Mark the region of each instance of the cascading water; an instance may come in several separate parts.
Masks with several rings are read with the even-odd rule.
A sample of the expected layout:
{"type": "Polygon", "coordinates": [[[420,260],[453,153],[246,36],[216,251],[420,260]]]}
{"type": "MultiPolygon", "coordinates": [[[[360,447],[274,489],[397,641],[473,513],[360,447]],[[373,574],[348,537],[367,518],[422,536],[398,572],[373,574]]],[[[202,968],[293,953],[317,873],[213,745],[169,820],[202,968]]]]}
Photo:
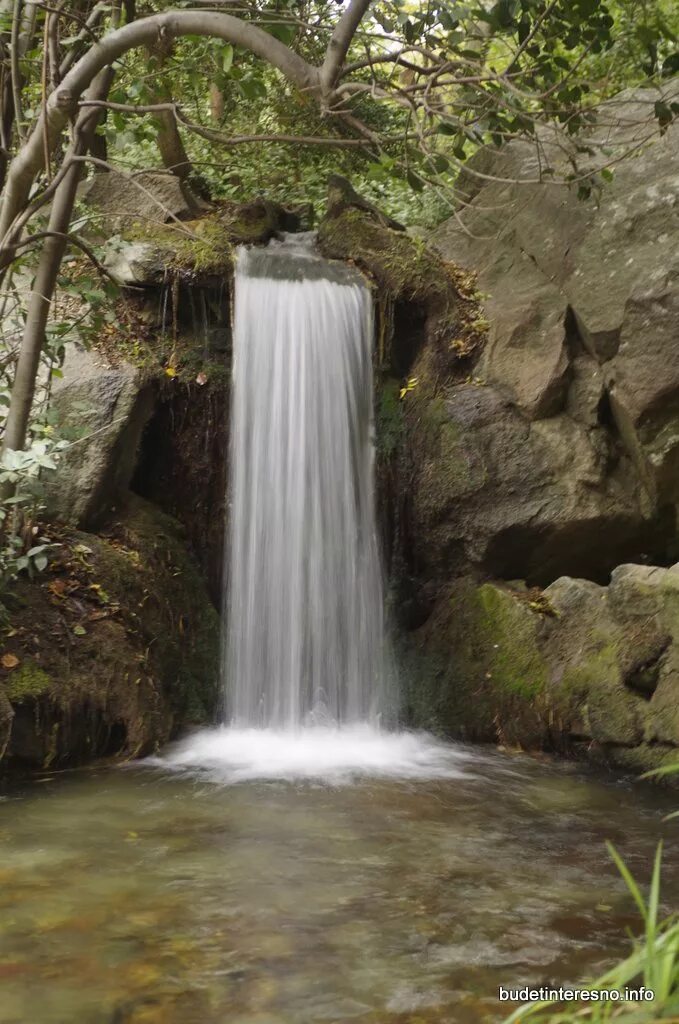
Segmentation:
{"type": "Polygon", "coordinates": [[[306,724],[376,722],[382,709],[383,598],[374,511],[372,416],[372,299],[360,275],[314,256],[312,236],[292,237],[263,249],[240,249],[235,281],[234,375],[231,429],[231,489],[230,530],[225,577],[225,604],[228,620],[223,649],[227,717],[234,725],[293,729],[306,724]]]}
{"type": "Polygon", "coordinates": [[[297,235],[260,249],[240,249],[236,268],[231,440],[229,533],[225,565],[223,654],[224,727],[196,734],[162,759],[162,764],[204,773],[221,782],[277,777],[324,777],[339,782],[364,774],[403,777],[456,777],[467,756],[422,735],[386,731],[394,671],[385,655],[382,582],[375,523],[373,467],[372,301],[362,277],[350,267],[322,260],[314,250],[313,236],[297,235]]]}

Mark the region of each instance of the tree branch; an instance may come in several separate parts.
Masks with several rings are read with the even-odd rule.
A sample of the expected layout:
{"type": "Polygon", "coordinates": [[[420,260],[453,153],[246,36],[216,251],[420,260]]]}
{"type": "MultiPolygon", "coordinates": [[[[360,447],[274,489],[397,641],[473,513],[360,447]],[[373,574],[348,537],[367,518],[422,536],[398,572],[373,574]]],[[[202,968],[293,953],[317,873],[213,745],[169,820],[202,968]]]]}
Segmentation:
{"type": "Polygon", "coordinates": [[[0,256],[5,257],[3,250],[16,242],[11,226],[28,199],[32,184],[43,163],[42,142],[45,135],[52,149],[66,124],[77,108],[78,99],[100,71],[130,50],[186,35],[215,37],[245,48],[273,65],[301,90],[318,96],[320,89],[318,70],[274,37],[257,26],[220,12],[196,12],[183,10],[154,15],[129,24],[110,33],[81,57],[50,96],[45,107],[26,143],[10,165],[0,219],[0,256]]]}
{"type": "Polygon", "coordinates": [[[341,68],[346,58],[352,40],[361,21],[369,8],[371,0],[352,0],[340,19],[329,41],[324,61],[320,71],[320,78],[321,88],[324,95],[330,95],[338,79],[341,68]]]}

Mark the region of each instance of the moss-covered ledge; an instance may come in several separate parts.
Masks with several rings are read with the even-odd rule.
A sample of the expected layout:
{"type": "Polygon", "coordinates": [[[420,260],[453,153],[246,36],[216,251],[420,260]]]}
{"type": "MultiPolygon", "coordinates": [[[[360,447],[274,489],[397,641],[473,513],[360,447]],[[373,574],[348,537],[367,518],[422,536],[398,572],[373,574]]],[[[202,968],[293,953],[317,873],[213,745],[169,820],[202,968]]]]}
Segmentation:
{"type": "Polygon", "coordinates": [[[242,203],[224,200],[216,208],[193,220],[178,220],[162,223],[151,221],[132,221],[108,244],[105,264],[110,274],[121,287],[155,287],[175,277],[189,284],[206,285],[233,275],[234,251],[238,245],[263,245],[282,232],[299,230],[306,226],[304,214],[284,207],[265,198],[259,197],[242,203]]]}
{"type": "Polygon", "coordinates": [[[105,756],[133,757],[154,750],[183,726],[211,721],[218,698],[219,652],[219,619],[187,550],[180,525],[143,500],[130,496],[100,536],[67,529],[51,531],[60,544],[46,573],[33,580],[21,580],[13,590],[0,636],[2,649],[0,676],[0,750],[6,766],[33,769],[105,756]]]}
{"type": "Polygon", "coordinates": [[[411,315],[423,320],[423,340],[436,355],[438,371],[447,374],[461,362],[467,367],[482,344],[485,336],[485,323],[482,318],[474,277],[443,259],[422,240],[410,235],[357,194],[345,180],[333,175],[330,185],[327,213],[319,225],[318,236],[319,249],[326,258],[354,263],[375,283],[379,304],[400,307],[403,313],[409,306],[411,315]]]}

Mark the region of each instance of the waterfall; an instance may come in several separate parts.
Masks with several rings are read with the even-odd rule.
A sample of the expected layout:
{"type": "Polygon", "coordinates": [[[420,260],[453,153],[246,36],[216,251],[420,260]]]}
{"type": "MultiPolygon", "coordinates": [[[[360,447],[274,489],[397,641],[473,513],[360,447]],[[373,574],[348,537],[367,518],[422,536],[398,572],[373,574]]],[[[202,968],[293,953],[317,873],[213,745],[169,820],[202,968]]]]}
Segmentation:
{"type": "Polygon", "coordinates": [[[376,530],[373,475],[372,298],[362,278],[350,268],[319,259],[310,236],[289,236],[262,249],[239,249],[235,279],[234,354],[231,435],[229,538],[226,551],[223,660],[227,721],[238,727],[290,729],[311,725],[378,723],[383,709],[383,591],[376,530]]]}

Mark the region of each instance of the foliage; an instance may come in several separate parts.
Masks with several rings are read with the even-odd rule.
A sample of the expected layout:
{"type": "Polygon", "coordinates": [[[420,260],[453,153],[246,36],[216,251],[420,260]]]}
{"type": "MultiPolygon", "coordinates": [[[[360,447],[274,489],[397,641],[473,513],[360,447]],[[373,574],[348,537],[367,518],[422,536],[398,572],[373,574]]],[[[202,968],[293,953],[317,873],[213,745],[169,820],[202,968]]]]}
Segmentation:
{"type": "Polygon", "coordinates": [[[57,268],[69,246],[96,261],[96,252],[83,239],[91,225],[73,220],[73,196],[78,177],[96,167],[122,166],[134,173],[160,164],[210,198],[243,200],[262,193],[288,203],[324,201],[326,174],[339,171],[353,179],[360,190],[405,223],[433,224],[460,201],[455,189],[460,168],[479,175],[468,159],[482,146],[502,146],[519,137],[535,145],[537,176],[575,186],[583,199],[610,181],[615,164],[670,124],[679,111],[676,93],[663,88],[679,68],[679,12],[671,0],[432,0],[426,5],[407,0],[233,0],[226,25],[223,3],[205,11],[195,0],[151,0],[137,10],[134,0],[67,0],[55,7],[20,0],[0,7],[0,99],[3,109],[0,144],[0,315],[5,329],[0,357],[0,389],[16,397],[7,421],[5,446],[23,448],[30,415],[37,416],[62,359],[64,342],[94,332],[110,313],[110,296],[98,280],[70,274],[73,303],[62,312],[50,308],[57,268]],[[625,85],[650,84],[657,97],[640,139],[614,149],[592,138],[595,108],[625,85]],[[566,173],[546,159],[546,142],[568,140],[566,173]],[[94,79],[87,70],[108,56],[111,62],[94,79]],[[43,374],[37,374],[35,352],[42,352],[43,374]],[[41,280],[40,290],[30,290],[34,274],[41,280]],[[122,31],[129,42],[115,50],[122,31]],[[19,366],[25,378],[13,389],[19,366]],[[209,16],[212,35],[202,35],[209,16]],[[20,346],[27,359],[16,363],[20,346]]]}
{"type": "Polygon", "coordinates": [[[69,443],[42,436],[34,439],[26,449],[21,451],[5,450],[0,461],[0,487],[11,484],[13,493],[0,496],[0,594],[20,572],[26,572],[31,576],[47,567],[49,550],[53,547],[48,538],[41,536],[35,521],[39,512],[39,507],[36,499],[35,486],[41,471],[56,471],[60,453],[69,443]]]}

